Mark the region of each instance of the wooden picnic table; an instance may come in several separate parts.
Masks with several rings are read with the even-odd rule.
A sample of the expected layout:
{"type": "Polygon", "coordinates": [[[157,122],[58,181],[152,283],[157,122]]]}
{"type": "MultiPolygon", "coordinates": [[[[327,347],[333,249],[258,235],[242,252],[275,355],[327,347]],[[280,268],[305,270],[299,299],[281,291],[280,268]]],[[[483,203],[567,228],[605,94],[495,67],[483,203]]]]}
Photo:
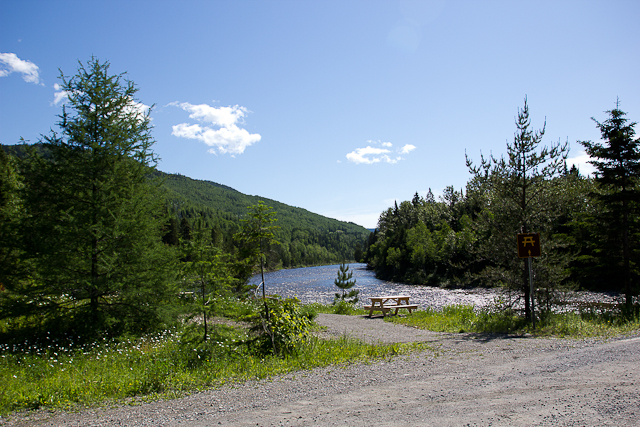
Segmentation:
{"type": "Polygon", "coordinates": [[[374,311],[381,311],[384,317],[391,309],[395,310],[394,314],[397,315],[399,309],[405,308],[411,313],[413,309],[417,309],[418,305],[409,303],[410,296],[406,295],[386,295],[382,296],[370,297],[371,305],[364,306],[364,310],[369,310],[369,317],[372,317],[374,311]]]}

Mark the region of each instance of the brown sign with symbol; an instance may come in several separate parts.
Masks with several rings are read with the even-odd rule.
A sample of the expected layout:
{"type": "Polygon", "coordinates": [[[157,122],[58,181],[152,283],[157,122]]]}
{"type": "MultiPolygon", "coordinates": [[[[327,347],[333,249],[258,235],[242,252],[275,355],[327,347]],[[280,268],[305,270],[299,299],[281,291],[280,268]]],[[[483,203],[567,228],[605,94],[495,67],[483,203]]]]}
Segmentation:
{"type": "Polygon", "coordinates": [[[540,233],[522,233],[517,235],[518,255],[520,258],[539,257],[541,254],[540,237],[540,233]]]}

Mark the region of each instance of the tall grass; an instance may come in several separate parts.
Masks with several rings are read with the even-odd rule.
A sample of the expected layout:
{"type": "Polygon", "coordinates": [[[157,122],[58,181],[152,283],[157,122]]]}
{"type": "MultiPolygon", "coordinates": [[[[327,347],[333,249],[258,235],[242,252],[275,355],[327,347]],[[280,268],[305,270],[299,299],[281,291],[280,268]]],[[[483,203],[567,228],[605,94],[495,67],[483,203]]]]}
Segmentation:
{"type": "Polygon", "coordinates": [[[135,340],[105,341],[82,346],[60,345],[37,346],[26,342],[20,345],[0,346],[0,415],[21,409],[54,408],[66,409],[112,401],[135,401],[160,398],[170,398],[232,382],[264,378],[296,370],[390,357],[420,347],[416,345],[397,344],[393,345],[370,345],[351,339],[321,340],[314,338],[304,344],[293,354],[283,357],[255,353],[248,343],[249,339],[243,329],[217,325],[213,338],[204,343],[192,341],[176,330],[168,330],[156,335],[135,340]]]}
{"type": "Polygon", "coordinates": [[[591,310],[578,313],[546,313],[538,320],[534,329],[531,324],[511,311],[490,309],[476,310],[471,305],[454,305],[444,307],[440,310],[429,308],[417,311],[405,317],[394,316],[386,318],[392,322],[434,331],[456,333],[465,332],[519,334],[530,333],[539,336],[551,336],[579,338],[584,337],[620,335],[640,329],[640,320],[636,317],[626,317],[617,311],[597,311],[591,310]]]}

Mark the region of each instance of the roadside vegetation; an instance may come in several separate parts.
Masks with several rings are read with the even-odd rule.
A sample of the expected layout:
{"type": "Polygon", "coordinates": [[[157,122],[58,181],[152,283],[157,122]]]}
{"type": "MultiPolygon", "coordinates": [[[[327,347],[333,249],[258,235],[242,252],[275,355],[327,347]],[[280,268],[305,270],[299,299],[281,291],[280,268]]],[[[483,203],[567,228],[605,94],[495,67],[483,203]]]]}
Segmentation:
{"type": "Polygon", "coordinates": [[[387,317],[388,321],[399,324],[438,332],[459,333],[511,334],[515,335],[528,334],[535,336],[553,336],[563,338],[578,338],[602,336],[616,336],[640,330],[640,318],[635,316],[629,317],[624,315],[624,307],[611,307],[603,308],[596,306],[575,312],[556,313],[548,312],[540,316],[535,328],[515,310],[504,309],[501,304],[496,304],[492,308],[479,310],[470,305],[454,305],[444,307],[440,310],[429,307],[423,310],[418,310],[407,316],[393,316],[387,317]]]}
{"type": "MultiPolygon", "coordinates": [[[[0,415],[27,409],[73,409],[109,403],[135,404],[144,401],[175,397],[236,382],[262,379],[294,371],[306,370],[318,367],[371,361],[387,358],[426,347],[422,344],[375,345],[344,337],[328,340],[313,337],[310,333],[318,305],[304,306],[295,304],[299,311],[286,310],[286,315],[271,318],[277,336],[293,338],[288,332],[298,324],[301,317],[306,318],[308,327],[299,330],[303,337],[282,347],[279,353],[272,352],[269,336],[259,332],[262,327],[259,314],[263,308],[260,299],[243,301],[240,305],[236,299],[219,299],[219,309],[226,317],[218,317],[210,325],[210,333],[206,341],[202,340],[203,323],[186,323],[178,327],[139,337],[121,337],[88,343],[77,343],[71,339],[48,339],[0,345],[0,415]]],[[[276,306],[276,298],[272,298],[272,306],[276,306]]]]}

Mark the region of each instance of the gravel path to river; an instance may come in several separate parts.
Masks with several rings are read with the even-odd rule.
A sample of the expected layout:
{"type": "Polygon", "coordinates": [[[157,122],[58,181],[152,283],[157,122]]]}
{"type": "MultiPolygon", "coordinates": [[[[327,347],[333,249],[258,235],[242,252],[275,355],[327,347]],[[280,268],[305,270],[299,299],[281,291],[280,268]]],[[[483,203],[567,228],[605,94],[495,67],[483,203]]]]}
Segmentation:
{"type": "Polygon", "coordinates": [[[387,323],[380,318],[328,315],[319,315],[317,321],[326,328],[320,334],[338,336],[347,335],[371,342],[428,342],[431,350],[373,363],[324,368],[290,374],[269,380],[253,381],[196,394],[180,399],[129,406],[96,409],[79,413],[58,413],[34,412],[11,420],[5,425],[26,426],[309,426],[393,426],[404,425],[429,426],[640,426],[640,335],[608,340],[575,340],[465,334],[449,334],[429,332],[387,323]]]}

